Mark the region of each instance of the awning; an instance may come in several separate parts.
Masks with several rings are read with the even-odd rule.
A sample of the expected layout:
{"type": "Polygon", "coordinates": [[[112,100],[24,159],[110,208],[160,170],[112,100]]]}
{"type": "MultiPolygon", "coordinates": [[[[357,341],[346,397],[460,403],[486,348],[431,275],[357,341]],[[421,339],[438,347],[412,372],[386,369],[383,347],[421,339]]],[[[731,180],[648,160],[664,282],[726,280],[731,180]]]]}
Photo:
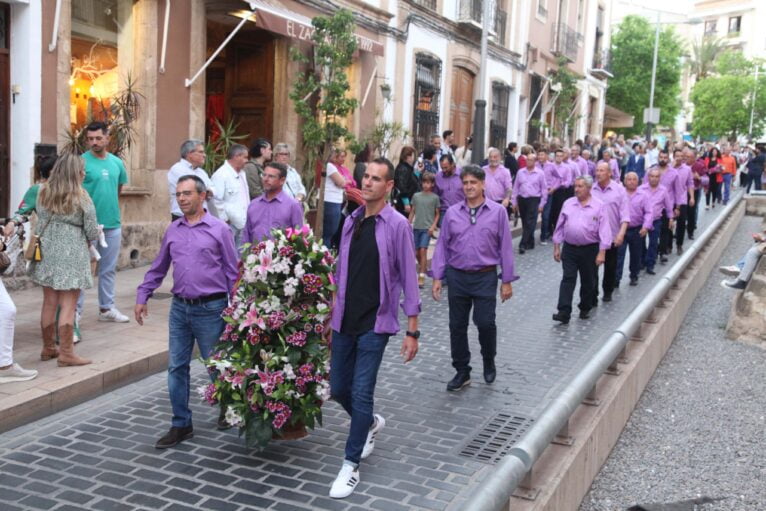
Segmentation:
{"type": "Polygon", "coordinates": [[[630,128],[634,126],[634,116],[628,114],[616,108],[606,105],[605,106],[603,128],[630,128]]]}
{"type": "MultiPolygon", "coordinates": [[[[266,30],[288,37],[302,41],[310,42],[314,29],[310,18],[260,1],[252,0],[246,0],[255,14],[254,18],[256,25],[266,30]]],[[[384,55],[384,45],[356,32],[357,43],[359,51],[366,51],[378,56],[384,55]]]]}

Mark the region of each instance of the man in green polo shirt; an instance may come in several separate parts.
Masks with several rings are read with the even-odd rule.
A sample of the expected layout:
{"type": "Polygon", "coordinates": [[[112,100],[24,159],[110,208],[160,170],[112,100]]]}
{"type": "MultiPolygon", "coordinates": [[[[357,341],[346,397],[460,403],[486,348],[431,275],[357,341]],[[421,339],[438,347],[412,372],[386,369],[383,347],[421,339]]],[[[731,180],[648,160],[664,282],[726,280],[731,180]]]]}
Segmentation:
{"type": "MultiPolygon", "coordinates": [[[[116,275],[116,269],[121,243],[121,225],[119,195],[123,185],[127,183],[127,174],[122,160],[107,151],[109,140],[108,129],[103,122],[93,122],[86,127],[86,141],[90,150],[82,155],[85,165],[85,174],[83,186],[90,196],[95,206],[98,223],[103,226],[107,247],[96,245],[101,257],[98,268],[99,321],[128,322],[129,318],[118,310],[114,304],[114,294],[116,275]]],[[[78,319],[82,312],[85,293],[81,293],[78,303],[78,319]]]]}

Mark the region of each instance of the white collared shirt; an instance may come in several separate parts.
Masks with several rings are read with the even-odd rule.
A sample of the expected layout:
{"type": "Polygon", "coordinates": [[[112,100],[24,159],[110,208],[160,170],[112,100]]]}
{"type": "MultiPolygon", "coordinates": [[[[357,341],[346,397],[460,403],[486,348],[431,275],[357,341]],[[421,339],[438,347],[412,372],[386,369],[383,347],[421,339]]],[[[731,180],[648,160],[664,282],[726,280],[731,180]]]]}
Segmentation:
{"type": "MultiPolygon", "coordinates": [[[[179,178],[186,175],[194,175],[203,180],[208,191],[212,192],[212,183],[210,178],[202,168],[194,168],[190,162],[182,158],[170,168],[167,176],[170,201],[170,211],[172,215],[183,216],[175,197],[177,183],[179,178]]],[[[211,210],[212,200],[210,198],[205,206],[208,211],[214,214],[211,210]]]]}
{"type": "Polygon", "coordinates": [[[249,190],[244,172],[238,172],[226,161],[218,168],[212,177],[214,200],[218,218],[230,224],[237,229],[241,229],[245,226],[247,209],[249,205],[249,190]]]}

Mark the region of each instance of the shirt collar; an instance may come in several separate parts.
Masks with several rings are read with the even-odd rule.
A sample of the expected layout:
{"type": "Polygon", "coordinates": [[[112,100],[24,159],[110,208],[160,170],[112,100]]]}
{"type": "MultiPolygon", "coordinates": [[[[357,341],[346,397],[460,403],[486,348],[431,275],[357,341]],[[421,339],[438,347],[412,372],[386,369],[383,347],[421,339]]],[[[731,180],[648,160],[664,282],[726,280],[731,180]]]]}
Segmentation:
{"type": "Polygon", "coordinates": [[[192,170],[194,170],[194,168],[191,162],[190,162],[184,158],[180,158],[182,159],[178,162],[192,170]]]}
{"type": "MultiPolygon", "coordinates": [[[[387,223],[391,220],[391,215],[395,214],[399,215],[401,213],[395,212],[387,202],[379,213],[375,216],[387,223]]],[[[356,221],[360,216],[364,216],[366,209],[365,207],[357,207],[351,214],[352,218],[356,221]]]]}
{"type": "MultiPolygon", "coordinates": [[[[462,209],[467,212],[469,212],[471,208],[469,207],[467,203],[467,199],[460,203],[461,209],[462,209]]],[[[485,199],[481,206],[479,206],[479,209],[487,209],[489,208],[488,204],[489,198],[488,200],[485,195],[485,199]]]]}
{"type": "Polygon", "coordinates": [[[194,227],[203,223],[209,226],[213,225],[211,219],[213,218],[209,212],[205,211],[205,214],[201,217],[200,221],[195,224],[189,224],[185,216],[182,216],[180,220],[180,224],[183,224],[189,227],[194,227]]]}
{"type": "Polygon", "coordinates": [[[284,189],[282,189],[279,194],[278,194],[272,199],[271,200],[267,199],[266,193],[265,192],[257,199],[260,201],[268,203],[273,201],[275,200],[281,203],[284,202],[285,198],[287,198],[287,196],[284,191],[284,189]]]}

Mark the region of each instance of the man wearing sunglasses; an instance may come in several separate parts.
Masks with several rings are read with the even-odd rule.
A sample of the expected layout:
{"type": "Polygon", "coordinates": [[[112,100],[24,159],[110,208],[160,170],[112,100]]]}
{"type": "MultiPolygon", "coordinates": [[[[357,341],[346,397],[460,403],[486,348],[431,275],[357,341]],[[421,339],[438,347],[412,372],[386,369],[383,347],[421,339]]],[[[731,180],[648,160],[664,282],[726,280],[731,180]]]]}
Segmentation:
{"type": "Polygon", "coordinates": [[[485,174],[483,169],[474,165],[463,167],[461,176],[465,200],[447,209],[432,261],[433,282],[432,291],[433,298],[438,301],[441,297],[442,281],[446,276],[450,284],[448,291],[450,339],[452,362],[457,374],[447,385],[447,391],[456,391],[471,383],[470,355],[467,333],[470,311],[474,307],[473,320],[477,328],[483,361],[485,383],[492,384],[496,377],[495,359],[497,331],[495,317],[498,271],[501,266],[501,301],[504,302],[512,296],[512,281],[518,279],[514,272],[514,260],[510,227],[504,205],[487,199],[484,194],[485,174]]]}
{"type": "Polygon", "coordinates": [[[418,350],[418,317],[421,305],[414,254],[414,239],[408,220],[388,205],[386,198],[394,187],[394,167],[386,158],[379,158],[368,164],[362,182],[362,195],[366,202],[347,217],[343,225],[335,278],[338,288],[331,321],[332,339],[330,384],[332,397],[344,408],[351,418],[343,465],[330,489],[330,498],[345,498],[351,494],[359,481],[359,463],[373,452],[376,436],[385,425],[384,417],[373,413],[376,378],[388,340],[399,331],[398,312],[402,290],[405,296],[401,306],[409,321],[400,352],[405,363],[412,361],[418,350]]]}

